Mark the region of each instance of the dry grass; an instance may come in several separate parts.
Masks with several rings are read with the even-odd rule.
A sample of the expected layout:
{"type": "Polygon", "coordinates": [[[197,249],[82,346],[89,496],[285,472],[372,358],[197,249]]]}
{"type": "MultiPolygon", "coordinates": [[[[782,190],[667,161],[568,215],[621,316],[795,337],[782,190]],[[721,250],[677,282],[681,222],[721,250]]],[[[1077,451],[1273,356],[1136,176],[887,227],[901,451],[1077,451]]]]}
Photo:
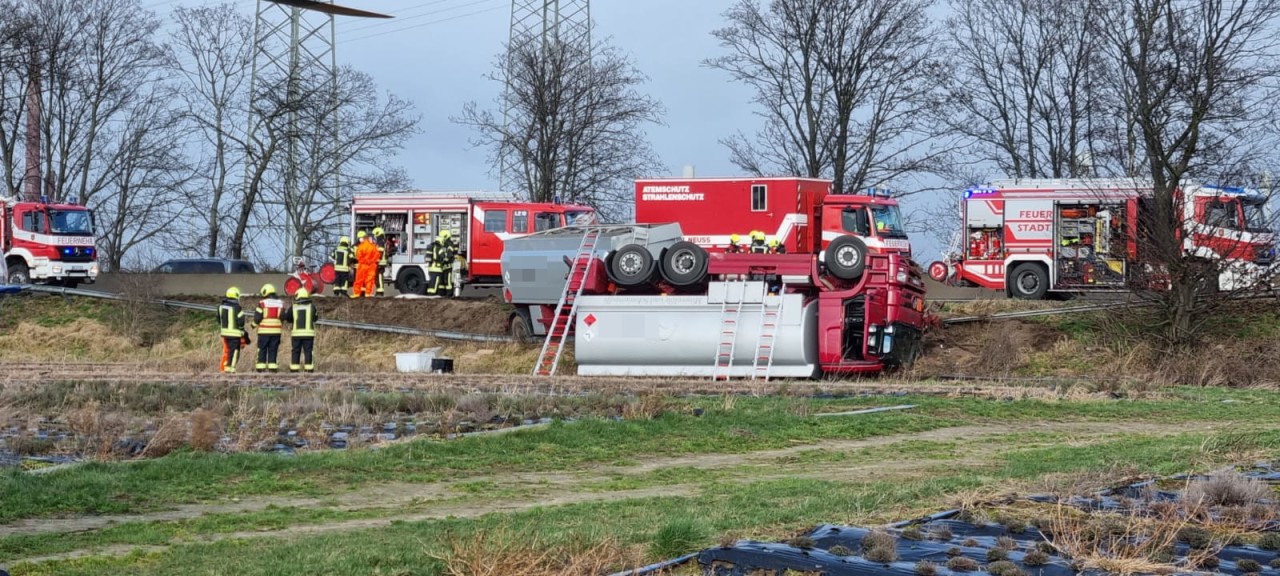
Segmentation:
{"type": "Polygon", "coordinates": [[[862,553],[864,558],[872,562],[889,563],[897,560],[897,537],[883,530],[876,529],[869,532],[862,540],[862,553]]]}
{"type": "Polygon", "coordinates": [[[450,534],[446,540],[446,550],[442,553],[427,552],[429,556],[438,560],[444,565],[444,574],[451,576],[497,576],[502,575],[547,576],[571,576],[609,573],[621,566],[640,565],[643,559],[643,553],[635,547],[625,547],[613,539],[563,544],[548,543],[526,531],[499,528],[494,530],[483,530],[465,537],[450,534]]]}
{"type": "Polygon", "coordinates": [[[1192,481],[1187,487],[1184,493],[1184,499],[1206,506],[1221,506],[1244,507],[1276,496],[1268,484],[1255,479],[1249,478],[1231,468],[1213,473],[1208,479],[1192,481]]]}

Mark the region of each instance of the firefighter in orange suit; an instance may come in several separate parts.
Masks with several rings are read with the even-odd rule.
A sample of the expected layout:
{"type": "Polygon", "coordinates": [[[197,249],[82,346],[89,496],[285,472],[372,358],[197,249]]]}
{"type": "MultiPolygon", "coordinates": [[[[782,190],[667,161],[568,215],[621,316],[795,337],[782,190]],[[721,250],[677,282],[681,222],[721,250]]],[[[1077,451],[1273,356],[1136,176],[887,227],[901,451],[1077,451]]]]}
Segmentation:
{"type": "Polygon", "coordinates": [[[376,277],[378,273],[378,263],[380,259],[379,250],[370,237],[360,232],[361,239],[355,251],[357,265],[355,285],[350,298],[373,297],[376,287],[376,277]]]}
{"type": "Polygon", "coordinates": [[[286,312],[284,302],[279,298],[273,285],[264,283],[260,291],[261,298],[255,310],[252,325],[257,329],[258,347],[257,360],[255,364],[255,371],[260,372],[264,371],[277,372],[279,367],[277,358],[283,327],[282,319],[286,312]]]}
{"type": "Polygon", "coordinates": [[[234,373],[238,362],[240,349],[249,344],[249,338],[245,329],[245,315],[240,303],[241,293],[237,287],[230,287],[226,292],[226,297],[219,307],[218,312],[220,334],[223,345],[223,352],[220,365],[220,371],[228,373],[234,373]]]}

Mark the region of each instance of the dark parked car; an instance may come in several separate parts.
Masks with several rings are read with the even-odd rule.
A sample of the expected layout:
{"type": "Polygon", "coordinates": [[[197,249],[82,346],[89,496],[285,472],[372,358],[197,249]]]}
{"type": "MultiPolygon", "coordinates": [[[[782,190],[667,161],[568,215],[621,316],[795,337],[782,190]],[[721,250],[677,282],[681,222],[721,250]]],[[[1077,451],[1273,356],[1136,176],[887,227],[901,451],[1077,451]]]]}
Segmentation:
{"type": "Polygon", "coordinates": [[[235,260],[211,258],[201,258],[199,259],[176,259],[167,261],[155,269],[155,273],[190,274],[209,274],[256,273],[253,263],[243,260],[235,260]]]}

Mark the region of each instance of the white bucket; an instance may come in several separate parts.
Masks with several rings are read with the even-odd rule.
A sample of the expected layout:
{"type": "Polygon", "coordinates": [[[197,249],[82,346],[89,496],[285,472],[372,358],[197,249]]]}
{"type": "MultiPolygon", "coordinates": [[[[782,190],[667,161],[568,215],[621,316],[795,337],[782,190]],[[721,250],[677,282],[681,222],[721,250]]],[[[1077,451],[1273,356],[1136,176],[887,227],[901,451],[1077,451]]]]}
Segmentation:
{"type": "Polygon", "coordinates": [[[432,360],[441,351],[440,347],[426,349],[420,352],[413,352],[395,353],[397,371],[401,372],[429,372],[431,367],[432,360]]]}

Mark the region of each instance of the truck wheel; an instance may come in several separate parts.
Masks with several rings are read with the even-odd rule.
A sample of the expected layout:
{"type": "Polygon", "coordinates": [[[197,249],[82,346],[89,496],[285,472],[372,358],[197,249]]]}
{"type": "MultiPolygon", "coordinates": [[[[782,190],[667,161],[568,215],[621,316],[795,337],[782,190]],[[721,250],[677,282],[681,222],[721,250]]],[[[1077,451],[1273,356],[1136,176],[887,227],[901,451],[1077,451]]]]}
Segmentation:
{"type": "Polygon", "coordinates": [[[1044,267],[1038,264],[1029,263],[1020,265],[1014,268],[1008,279],[1008,292],[1015,298],[1029,300],[1043,300],[1048,292],[1048,276],[1044,267]]]}
{"type": "Polygon", "coordinates": [[[31,284],[31,279],[29,269],[25,263],[19,262],[9,267],[9,276],[7,280],[8,284],[31,284]]]}
{"type": "Polygon", "coordinates": [[[846,280],[855,280],[861,277],[865,269],[866,264],[867,248],[865,244],[860,238],[850,235],[843,235],[832,241],[828,246],[825,257],[826,266],[831,273],[838,278],[846,280]]]}
{"type": "Polygon", "coordinates": [[[697,284],[705,278],[708,265],[708,257],[706,251],[698,245],[685,241],[679,241],[663,251],[661,271],[663,278],[670,284],[681,287],[697,284]]]}
{"type": "Polygon", "coordinates": [[[425,295],[427,288],[426,278],[420,268],[413,267],[408,267],[402,270],[396,282],[396,287],[399,292],[406,294],[425,295]]]}
{"type": "Polygon", "coordinates": [[[652,280],[655,270],[655,264],[651,255],[646,247],[635,244],[630,244],[619,249],[613,254],[608,271],[610,280],[622,287],[633,287],[647,284],[652,280]]]}
{"type": "Polygon", "coordinates": [[[518,309],[510,315],[508,320],[509,324],[508,333],[513,340],[518,343],[533,343],[533,329],[530,314],[527,309],[518,309]]]}

